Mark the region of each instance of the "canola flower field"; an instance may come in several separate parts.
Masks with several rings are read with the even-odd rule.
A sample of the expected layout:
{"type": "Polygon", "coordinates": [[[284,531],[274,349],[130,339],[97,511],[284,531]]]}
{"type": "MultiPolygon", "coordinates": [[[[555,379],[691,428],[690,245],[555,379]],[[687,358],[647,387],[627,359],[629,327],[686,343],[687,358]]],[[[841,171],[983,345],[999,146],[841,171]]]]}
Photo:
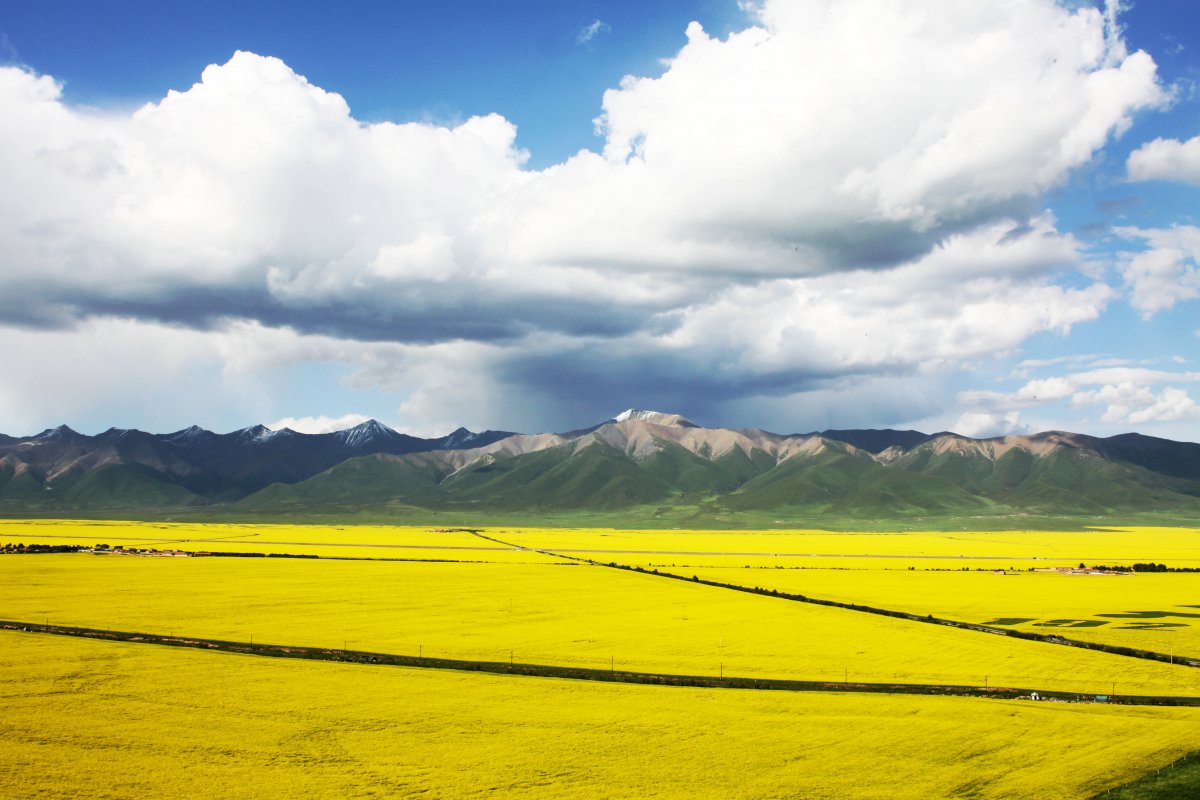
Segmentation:
{"type": "Polygon", "coordinates": [[[497,529],[488,535],[524,547],[545,549],[606,561],[649,567],[675,566],[750,567],[803,567],[882,570],[1006,569],[1017,570],[1088,565],[1127,565],[1152,562],[1179,568],[1200,568],[1200,529],[1140,527],[1065,532],[1031,531],[959,531],[869,533],[816,531],[650,531],[583,529],[497,529]]]}
{"type": "MultiPolygon", "coordinates": [[[[1200,669],[750,594],[656,574],[651,570],[935,616],[1132,646],[1196,655],[1197,573],[1086,576],[1028,572],[1016,565],[1200,563],[1200,531],[1181,529],[1128,529],[1075,533],[874,534],[516,529],[467,530],[374,526],[223,525],[0,520],[0,544],[108,544],[110,553],[0,554],[0,619],[246,642],[651,673],[863,683],[926,683],[1064,691],[1085,694],[1200,696],[1200,669]],[[149,557],[111,554],[113,547],[314,556],[319,558],[149,557]],[[1109,622],[1090,626],[1038,626],[1056,620],[1109,622]],[[609,563],[640,566],[647,572],[609,568],[609,563]]],[[[0,716],[0,796],[139,796],[177,793],[184,778],[136,769],[139,758],[180,766],[194,752],[224,796],[262,796],[237,781],[268,773],[293,794],[379,794],[665,797],[721,786],[721,797],[1087,797],[1200,747],[1200,710],[964,698],[682,689],[272,659],[0,632],[5,707],[0,716]],[[625,761],[587,768],[579,757],[590,747],[625,761]],[[92,786],[58,795],[80,763],[92,786]],[[537,761],[549,738],[563,750],[537,761]],[[218,742],[203,739],[220,729],[234,731],[218,742]]]]}
{"type": "Polygon", "coordinates": [[[11,542],[30,544],[106,544],[112,547],[133,548],[176,549],[190,552],[286,554],[331,558],[376,560],[455,561],[548,563],[556,560],[532,551],[503,546],[476,537],[460,529],[441,530],[429,527],[240,524],[234,525],[193,523],[50,520],[0,520],[0,544],[11,542]]]}
{"type": "Polygon", "coordinates": [[[1147,572],[1118,575],[1061,574],[1049,570],[1087,566],[1126,566],[1149,563],[1200,570],[1200,529],[1142,528],[1071,532],[961,532],[832,534],[827,532],[693,532],[573,531],[556,540],[554,530],[504,532],[504,540],[531,547],[547,546],[593,560],[608,561],[732,584],[1007,628],[1200,660],[1200,572],[1159,573],[1147,572]]]}
{"type": "Polygon", "coordinates": [[[1200,694],[1200,669],[1147,661],[752,595],[645,574],[581,564],[491,564],[270,559],[98,557],[72,553],[0,558],[0,618],[106,629],[473,660],[504,661],[692,675],[1004,686],[1083,693],[1157,695],[1200,694]]]}
{"type": "Polygon", "coordinates": [[[1114,576],[1031,572],[954,571],[916,572],[894,570],[707,568],[674,570],[715,582],[771,589],[848,603],[855,603],[937,617],[1161,653],[1184,659],[1200,661],[1200,573],[1137,573],[1114,576]]]}
{"type": "Polygon", "coordinates": [[[1123,707],[895,695],[807,694],[658,687],[267,659],[1,632],[0,797],[329,797],[734,798],[807,797],[851,798],[1024,797],[1086,798],[1168,763],[1194,745],[1200,709],[1123,707]]]}

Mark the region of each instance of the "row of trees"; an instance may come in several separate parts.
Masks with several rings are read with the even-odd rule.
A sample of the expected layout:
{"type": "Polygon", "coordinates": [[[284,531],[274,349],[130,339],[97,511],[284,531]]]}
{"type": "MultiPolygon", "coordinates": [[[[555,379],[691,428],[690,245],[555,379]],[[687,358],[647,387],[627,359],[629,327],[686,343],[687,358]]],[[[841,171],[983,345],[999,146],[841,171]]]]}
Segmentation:
{"type": "MultiPolygon", "coordinates": [[[[1110,566],[1098,565],[1093,567],[1093,569],[1106,571],[1119,572],[1133,572],[1137,573],[1146,572],[1150,573],[1159,572],[1163,573],[1168,572],[1189,572],[1200,571],[1194,568],[1170,568],[1163,563],[1136,563],[1131,566],[1110,566]]],[[[1079,568],[1084,569],[1085,565],[1081,563],[1079,568]]]]}
{"type": "Polygon", "coordinates": [[[0,553],[47,553],[70,552],[77,552],[85,548],[80,545],[58,544],[59,545],[39,544],[32,544],[28,545],[21,543],[5,543],[0,549],[0,553]]]}

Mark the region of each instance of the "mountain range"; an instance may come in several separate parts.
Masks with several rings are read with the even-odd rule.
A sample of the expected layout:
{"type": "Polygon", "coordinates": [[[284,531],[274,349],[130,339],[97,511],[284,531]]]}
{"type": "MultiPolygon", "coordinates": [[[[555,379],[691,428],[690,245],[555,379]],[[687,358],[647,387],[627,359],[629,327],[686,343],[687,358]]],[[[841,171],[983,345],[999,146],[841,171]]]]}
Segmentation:
{"type": "Polygon", "coordinates": [[[1129,433],[1104,439],[1060,431],[977,439],[950,433],[886,430],[838,430],[782,435],[758,429],[703,428],[678,415],[632,409],[591,427],[565,433],[524,434],[460,429],[442,438],[426,439],[401,434],[373,420],[336,433],[306,434],[257,426],[221,435],[195,427],[163,435],[115,428],[89,437],[64,426],[27,437],[0,436],[0,514],[86,514],[133,515],[182,511],[268,516],[425,510],[434,513],[626,513],[635,508],[658,513],[692,509],[699,517],[763,513],[783,518],[944,516],[1018,513],[1060,515],[1165,512],[1181,517],[1200,513],[1200,445],[1129,433]]]}

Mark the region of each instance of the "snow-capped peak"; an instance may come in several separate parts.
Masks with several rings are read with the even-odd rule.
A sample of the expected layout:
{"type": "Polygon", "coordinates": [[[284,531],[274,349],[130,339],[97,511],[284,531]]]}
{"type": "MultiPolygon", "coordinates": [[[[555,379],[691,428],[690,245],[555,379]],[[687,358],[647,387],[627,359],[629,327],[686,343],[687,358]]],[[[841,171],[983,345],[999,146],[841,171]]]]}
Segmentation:
{"type": "Polygon", "coordinates": [[[613,418],[614,422],[624,422],[634,420],[660,425],[690,427],[699,427],[681,415],[629,408],[613,418]]]}
{"type": "Polygon", "coordinates": [[[382,439],[390,439],[396,437],[396,432],[374,419],[370,419],[342,432],[345,444],[352,448],[362,448],[368,446],[372,443],[382,439]]]}
{"type": "Polygon", "coordinates": [[[75,431],[68,426],[64,424],[54,428],[45,430],[33,437],[35,440],[52,441],[75,441],[84,438],[83,435],[75,431]]]}
{"type": "Polygon", "coordinates": [[[477,434],[464,427],[460,427],[448,435],[442,445],[442,449],[456,449],[478,438],[479,434],[477,434]]]}
{"type": "Polygon", "coordinates": [[[166,440],[172,442],[194,442],[203,437],[210,436],[211,433],[197,425],[192,425],[187,428],[165,436],[166,440]]]}
{"type": "Polygon", "coordinates": [[[236,432],[242,442],[251,443],[259,443],[268,441],[283,431],[274,431],[264,425],[258,424],[241,430],[236,432]]]}

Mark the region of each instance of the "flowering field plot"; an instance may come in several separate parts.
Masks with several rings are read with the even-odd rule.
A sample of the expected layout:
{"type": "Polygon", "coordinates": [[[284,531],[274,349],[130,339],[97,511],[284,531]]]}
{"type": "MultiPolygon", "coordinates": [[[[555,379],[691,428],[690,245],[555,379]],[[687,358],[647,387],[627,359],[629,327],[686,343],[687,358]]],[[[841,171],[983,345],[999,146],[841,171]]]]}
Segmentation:
{"type": "Polygon", "coordinates": [[[1028,569],[1077,566],[1081,561],[1089,565],[1131,565],[1141,562],[1163,563],[1172,568],[1200,568],[1200,529],[1143,527],[1064,532],[1030,531],[975,532],[971,531],[880,533],[809,531],[656,531],[589,529],[494,529],[486,532],[497,539],[528,547],[542,548],[578,557],[649,567],[736,566],[776,566],[871,569],[1028,569]]]}
{"type": "Polygon", "coordinates": [[[1095,571],[1099,566],[1128,570],[1138,564],[1200,571],[1200,529],[1142,527],[1070,532],[1012,532],[838,533],[819,531],[728,531],[509,530],[493,533],[497,539],[542,548],[573,557],[634,566],[752,588],[758,587],[823,599],[996,626],[1200,659],[1200,572],[1095,571]]]}
{"type": "Polygon", "coordinates": [[[1170,656],[1200,660],[1200,573],[1133,573],[1120,575],[1052,572],[932,571],[833,569],[714,568],[704,567],[680,571],[688,576],[696,573],[703,579],[901,611],[1087,641],[1160,652],[1170,656]]]}
{"type": "Polygon", "coordinates": [[[54,520],[2,520],[0,524],[0,544],[92,545],[105,544],[112,550],[179,550],[189,552],[284,554],[354,559],[546,562],[548,557],[481,539],[462,529],[408,526],[235,524],[54,520]]]}
{"type": "Polygon", "coordinates": [[[340,561],[335,560],[117,557],[72,553],[0,557],[0,618],[105,629],[485,661],[501,661],[679,674],[863,682],[893,682],[1002,686],[1096,694],[1200,695],[1200,670],[753,595],[655,575],[559,561],[537,564],[340,561]]]}
{"type": "Polygon", "coordinates": [[[6,632],[0,634],[0,797],[279,797],[416,796],[469,798],[508,795],[537,798],[814,797],[844,798],[1019,797],[1085,798],[1167,763],[1200,743],[1200,709],[1119,707],[894,695],[823,694],[656,687],[270,659],[6,632]]]}

